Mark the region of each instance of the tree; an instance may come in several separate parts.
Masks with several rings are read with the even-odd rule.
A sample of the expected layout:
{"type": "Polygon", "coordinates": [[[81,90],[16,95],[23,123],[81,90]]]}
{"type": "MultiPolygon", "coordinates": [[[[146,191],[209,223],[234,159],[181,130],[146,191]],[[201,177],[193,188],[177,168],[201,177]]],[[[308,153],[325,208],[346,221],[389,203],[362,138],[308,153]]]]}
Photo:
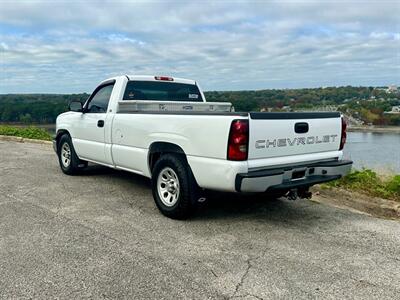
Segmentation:
{"type": "Polygon", "coordinates": [[[30,114],[28,112],[27,114],[21,115],[19,117],[19,121],[25,124],[28,124],[32,122],[32,118],[30,114]]]}

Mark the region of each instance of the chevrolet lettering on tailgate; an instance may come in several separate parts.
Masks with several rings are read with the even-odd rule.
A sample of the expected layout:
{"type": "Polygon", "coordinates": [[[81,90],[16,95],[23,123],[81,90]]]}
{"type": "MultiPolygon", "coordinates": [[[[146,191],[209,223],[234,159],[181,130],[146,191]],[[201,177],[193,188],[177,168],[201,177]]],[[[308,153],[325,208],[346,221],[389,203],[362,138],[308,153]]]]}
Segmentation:
{"type": "Polygon", "coordinates": [[[285,138],[274,139],[258,140],[255,143],[255,148],[260,149],[264,148],[277,147],[282,147],[302,145],[310,144],[331,143],[335,142],[337,136],[336,134],[334,135],[312,136],[305,137],[285,138]]]}

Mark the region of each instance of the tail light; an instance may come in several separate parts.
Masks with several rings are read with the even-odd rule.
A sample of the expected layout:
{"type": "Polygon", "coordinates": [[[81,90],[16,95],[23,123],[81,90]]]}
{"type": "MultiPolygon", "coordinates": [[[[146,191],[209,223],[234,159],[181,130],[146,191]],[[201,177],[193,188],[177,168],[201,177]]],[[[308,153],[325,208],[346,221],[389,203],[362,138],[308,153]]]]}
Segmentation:
{"type": "Polygon", "coordinates": [[[248,153],[249,128],[248,124],[248,120],[234,120],[231,124],[228,145],[227,159],[235,161],[242,161],[247,159],[248,153]]]}
{"type": "Polygon", "coordinates": [[[155,80],[168,81],[173,81],[173,78],[172,77],[162,76],[155,76],[155,78],[154,76],[155,80]]]}
{"type": "Polygon", "coordinates": [[[343,116],[341,118],[341,137],[339,150],[341,150],[343,149],[346,142],[347,134],[347,124],[343,116]]]}

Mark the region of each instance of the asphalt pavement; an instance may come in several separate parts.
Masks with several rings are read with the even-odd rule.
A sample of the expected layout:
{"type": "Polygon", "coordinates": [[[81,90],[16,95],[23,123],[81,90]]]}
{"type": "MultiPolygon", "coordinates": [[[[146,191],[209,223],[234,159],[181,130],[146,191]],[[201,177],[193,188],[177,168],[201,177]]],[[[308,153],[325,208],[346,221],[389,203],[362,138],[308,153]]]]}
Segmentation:
{"type": "Polygon", "coordinates": [[[152,199],[149,180],[126,172],[117,171],[93,165],[80,176],[67,176],[60,171],[55,154],[49,145],[0,141],[0,298],[113,299],[117,298],[142,299],[226,299],[231,298],[254,299],[400,299],[400,222],[381,219],[305,200],[294,201],[265,199],[261,197],[239,197],[229,194],[214,194],[207,205],[190,220],[177,221],[166,218],[159,213],[152,199]]]}

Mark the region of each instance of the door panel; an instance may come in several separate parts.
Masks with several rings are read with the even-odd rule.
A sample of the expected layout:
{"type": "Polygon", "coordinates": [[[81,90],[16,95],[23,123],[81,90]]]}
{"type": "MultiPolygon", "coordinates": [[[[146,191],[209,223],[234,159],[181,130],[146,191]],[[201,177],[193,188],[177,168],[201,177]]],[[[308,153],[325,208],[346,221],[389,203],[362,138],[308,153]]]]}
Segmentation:
{"type": "Polygon", "coordinates": [[[104,142],[104,136],[105,132],[104,127],[98,127],[98,120],[105,120],[105,113],[86,113],[82,114],[76,125],[77,129],[73,140],[75,149],[78,154],[80,158],[85,159],[93,160],[105,163],[107,162],[105,155],[104,142]]]}
{"type": "Polygon", "coordinates": [[[110,156],[106,155],[105,138],[105,130],[107,127],[107,119],[106,121],[108,105],[114,86],[114,82],[103,85],[100,85],[93,93],[87,102],[84,108],[84,113],[82,113],[74,126],[75,128],[75,133],[73,137],[73,141],[76,152],[80,158],[95,161],[106,164],[113,164],[110,160],[110,156]]]}

